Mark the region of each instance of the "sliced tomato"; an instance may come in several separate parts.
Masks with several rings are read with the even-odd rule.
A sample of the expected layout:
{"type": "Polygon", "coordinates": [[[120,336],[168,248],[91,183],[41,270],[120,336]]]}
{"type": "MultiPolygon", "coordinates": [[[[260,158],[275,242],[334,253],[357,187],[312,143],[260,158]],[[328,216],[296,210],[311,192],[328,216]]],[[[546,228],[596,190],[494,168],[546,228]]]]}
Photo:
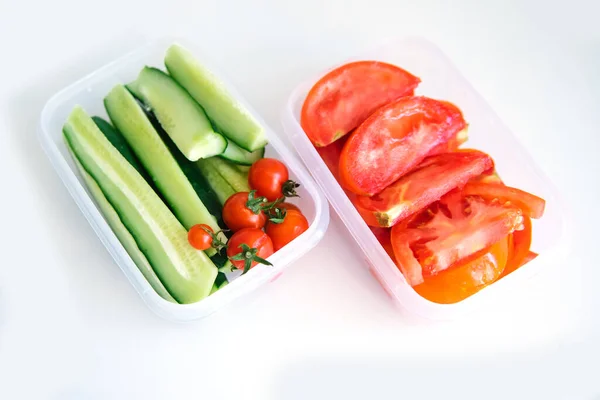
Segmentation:
{"type": "Polygon", "coordinates": [[[508,253],[507,238],[505,237],[487,249],[485,249],[462,261],[435,276],[426,278],[424,282],[414,287],[415,291],[425,298],[436,303],[449,304],[458,302],[476,293],[486,286],[496,281],[501,275],[506,266],[508,253]]]}
{"type": "Polygon", "coordinates": [[[423,160],[435,147],[446,142],[467,126],[459,109],[449,103],[423,97],[404,97],[380,108],[351,134],[342,151],[340,162],[340,183],[346,188],[356,194],[370,196],[379,192],[402,176],[423,160]]]}
{"type": "Polygon", "coordinates": [[[348,136],[346,136],[324,147],[316,147],[316,149],[319,154],[336,180],[340,181],[339,180],[339,162],[342,150],[347,140],[348,136]]]}
{"type": "Polygon", "coordinates": [[[520,210],[486,202],[478,197],[463,197],[457,189],[423,211],[394,226],[392,230],[391,239],[397,263],[409,283],[414,286],[423,282],[423,277],[433,276],[449,268],[455,263],[483,250],[522,227],[523,217],[520,210]]]}
{"type": "Polygon", "coordinates": [[[491,169],[493,170],[487,171],[478,176],[473,178],[470,182],[485,183],[489,183],[504,184],[502,180],[499,175],[495,169],[491,169]]]}
{"type": "Polygon", "coordinates": [[[523,229],[515,231],[509,238],[509,258],[505,269],[502,275],[503,277],[514,271],[526,263],[525,260],[529,256],[532,237],[532,226],[530,218],[525,217],[523,223],[523,229]]]}
{"type": "Polygon", "coordinates": [[[369,227],[377,239],[391,259],[395,261],[395,258],[391,241],[391,229],[387,228],[369,227]]]}
{"type": "Polygon", "coordinates": [[[468,130],[465,129],[458,132],[455,136],[451,138],[445,143],[443,143],[435,147],[429,154],[434,154],[450,152],[457,151],[461,145],[467,142],[468,138],[468,130]]]}
{"type": "Polygon", "coordinates": [[[375,61],[359,61],[343,65],[333,70],[320,79],[312,88],[308,94],[301,112],[301,124],[308,137],[315,146],[326,146],[350,132],[365,120],[378,108],[400,97],[412,94],[414,89],[419,85],[420,79],[400,68],[386,63],[375,61]]]}
{"type": "Polygon", "coordinates": [[[470,179],[493,167],[493,161],[488,155],[482,152],[473,150],[439,154],[426,158],[410,172],[391,185],[372,197],[358,196],[356,200],[359,211],[367,223],[372,226],[390,227],[424,208],[455,188],[464,186],[470,179]]]}
{"type": "Polygon", "coordinates": [[[488,182],[470,182],[465,187],[463,191],[465,195],[471,195],[480,196],[485,199],[489,200],[498,201],[521,209],[525,215],[535,219],[539,218],[543,215],[545,207],[545,200],[539,197],[519,189],[506,186],[503,184],[488,182]]]}

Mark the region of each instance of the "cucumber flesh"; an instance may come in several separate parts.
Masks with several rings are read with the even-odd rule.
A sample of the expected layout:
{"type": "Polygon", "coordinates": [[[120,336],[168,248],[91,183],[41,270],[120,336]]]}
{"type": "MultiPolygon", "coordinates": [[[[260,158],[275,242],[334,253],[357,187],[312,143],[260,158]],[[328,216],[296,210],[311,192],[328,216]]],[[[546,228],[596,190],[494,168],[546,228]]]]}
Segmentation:
{"type": "Polygon", "coordinates": [[[142,109],[137,103],[132,94],[122,85],[117,85],[105,99],[105,105],[111,120],[115,126],[123,135],[140,161],[152,177],[158,190],[163,196],[175,215],[188,231],[194,224],[207,224],[216,232],[219,228],[216,218],[210,213],[202,202],[191,184],[179,166],[171,153],[142,109]]]}
{"type": "Polygon", "coordinates": [[[206,159],[204,160],[197,160],[196,165],[203,176],[217,197],[221,205],[225,203],[229,197],[236,193],[236,191],[221,175],[213,166],[211,159],[206,159]]]}
{"type": "Polygon", "coordinates": [[[168,292],[154,271],[147,258],[140,250],[134,238],[122,222],[118,214],[105,196],[95,180],[83,167],[67,142],[67,147],[71,153],[73,159],[87,187],[107,222],[144,277],[155,291],[159,295],[165,300],[176,303],[175,299],[168,292]]]}
{"type": "Polygon", "coordinates": [[[227,143],[224,137],[214,131],[211,124],[204,111],[192,97],[175,81],[169,75],[155,68],[144,67],[135,81],[126,86],[133,94],[137,98],[149,108],[157,118],[163,128],[186,158],[192,161],[220,154],[226,149],[227,143]]]}
{"type": "Polygon", "coordinates": [[[233,188],[235,192],[250,192],[250,187],[248,181],[248,174],[238,169],[236,165],[219,157],[211,157],[213,158],[202,160],[213,167],[212,168],[218,172],[229,184],[233,188]]]}
{"type": "Polygon", "coordinates": [[[190,52],[178,45],[173,45],[166,51],[165,64],[171,76],[190,93],[193,98],[202,106],[208,116],[219,129],[223,133],[230,139],[244,149],[251,152],[265,147],[267,141],[264,129],[260,124],[244,106],[228,92],[225,86],[215,75],[199,62],[194,57],[190,52]]]}
{"type": "Polygon", "coordinates": [[[252,152],[249,152],[240,147],[232,141],[228,140],[227,146],[224,152],[218,156],[221,157],[236,164],[247,166],[251,166],[255,162],[264,157],[265,147],[252,152]]]}
{"type": "Polygon", "coordinates": [[[180,303],[193,303],[205,298],[209,294],[218,272],[216,267],[204,252],[197,251],[189,245],[186,230],[137,171],[106,138],[91,119],[81,107],[76,107],[69,116],[63,128],[64,136],[75,154],[85,169],[92,177],[120,217],[123,224],[134,238],[139,248],[149,261],[163,285],[175,300],[180,303]]]}

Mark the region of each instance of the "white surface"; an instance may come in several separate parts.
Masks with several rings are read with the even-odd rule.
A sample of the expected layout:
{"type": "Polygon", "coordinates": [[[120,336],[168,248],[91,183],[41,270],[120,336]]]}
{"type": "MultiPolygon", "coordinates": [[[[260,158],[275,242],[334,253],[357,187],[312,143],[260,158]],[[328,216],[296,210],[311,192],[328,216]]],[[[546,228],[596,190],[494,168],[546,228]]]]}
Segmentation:
{"type": "Polygon", "coordinates": [[[207,2],[173,1],[152,6],[147,2],[103,1],[90,8],[83,1],[57,0],[50,2],[0,0],[0,169],[5,193],[0,199],[0,214],[3,261],[0,265],[0,399],[151,399],[178,398],[311,399],[330,398],[595,399],[600,396],[596,362],[600,355],[598,315],[600,300],[596,225],[600,222],[595,209],[599,191],[598,156],[600,37],[598,1],[504,1],[492,6],[479,1],[320,1],[207,2]],[[452,323],[428,324],[400,315],[361,263],[362,257],[335,216],[324,241],[275,283],[253,296],[199,323],[179,325],[162,321],[147,309],[99,241],[43,155],[34,134],[43,104],[55,91],[151,38],[174,34],[202,42],[252,105],[275,127],[287,96],[298,81],[382,36],[423,35],[440,46],[525,145],[570,201],[578,230],[571,262],[541,275],[501,306],[452,323]]]}

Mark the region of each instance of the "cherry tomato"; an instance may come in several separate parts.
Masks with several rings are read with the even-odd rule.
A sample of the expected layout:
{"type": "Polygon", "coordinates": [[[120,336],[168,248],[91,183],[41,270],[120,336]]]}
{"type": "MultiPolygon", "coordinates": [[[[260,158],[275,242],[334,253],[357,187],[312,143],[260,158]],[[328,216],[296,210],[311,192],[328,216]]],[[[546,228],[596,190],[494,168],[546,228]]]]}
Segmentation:
{"type": "Polygon", "coordinates": [[[224,204],[222,214],[224,223],[226,224],[229,229],[235,232],[245,228],[263,228],[267,220],[266,216],[260,207],[260,198],[256,198],[248,192],[238,192],[230,197],[224,204]]]}
{"type": "Polygon", "coordinates": [[[275,251],[279,250],[308,229],[309,225],[307,220],[301,212],[292,209],[288,209],[285,217],[282,223],[276,223],[270,222],[267,224],[266,233],[272,239],[275,251]]]}
{"type": "Polygon", "coordinates": [[[371,197],[361,196],[356,197],[357,208],[369,226],[390,227],[431,204],[455,188],[464,186],[472,178],[493,167],[493,161],[487,154],[473,150],[438,154],[426,158],[410,172],[379,193],[371,197]]]}
{"type": "Polygon", "coordinates": [[[254,163],[251,167],[249,172],[248,179],[251,189],[256,190],[258,195],[267,198],[271,202],[284,196],[285,185],[289,178],[289,173],[287,167],[279,160],[271,158],[263,158],[254,163]]]}
{"type": "Polygon", "coordinates": [[[541,218],[544,212],[545,206],[545,200],[539,197],[519,189],[506,186],[504,184],[488,182],[487,183],[475,182],[469,182],[464,189],[464,195],[477,195],[489,200],[496,199],[503,203],[507,203],[522,210],[524,214],[534,219],[541,218]]]}
{"type": "Polygon", "coordinates": [[[479,197],[463,197],[457,189],[421,212],[396,225],[392,229],[391,239],[397,263],[409,283],[413,286],[422,283],[424,278],[436,275],[449,268],[454,264],[488,247],[506,237],[520,227],[523,222],[523,217],[520,210],[486,202],[479,197]]]}
{"type": "Polygon", "coordinates": [[[474,294],[486,286],[496,281],[502,273],[506,266],[508,253],[507,238],[505,237],[490,247],[464,260],[444,271],[432,277],[425,278],[424,282],[414,287],[415,291],[425,298],[436,303],[448,304],[458,302],[474,294]]]}
{"type": "Polygon", "coordinates": [[[191,227],[188,233],[188,240],[191,245],[195,248],[199,250],[207,250],[212,246],[213,240],[211,233],[214,233],[213,229],[209,226],[204,224],[198,224],[191,227]]]}
{"type": "Polygon", "coordinates": [[[369,196],[376,194],[408,172],[430,154],[435,147],[449,140],[467,127],[460,110],[455,106],[449,103],[419,96],[401,98],[378,109],[351,134],[342,151],[340,162],[340,183],[347,189],[357,194],[369,196]]]}
{"type": "Polygon", "coordinates": [[[245,228],[235,233],[228,241],[227,254],[234,266],[239,269],[245,269],[246,265],[246,262],[251,263],[249,268],[253,267],[259,263],[255,258],[266,259],[274,253],[272,239],[260,229],[252,228],[245,228]],[[231,260],[231,258],[241,253],[244,253],[244,260],[231,260]],[[250,250],[245,252],[243,249],[243,245],[248,246],[250,250]],[[249,254],[252,257],[245,257],[249,254]],[[255,250],[254,254],[251,253],[255,250]]]}
{"type": "Polygon", "coordinates": [[[286,209],[287,211],[294,210],[300,212],[300,209],[294,204],[286,202],[284,202],[279,204],[275,207],[282,209],[286,209]]]}
{"type": "Polygon", "coordinates": [[[318,81],[309,92],[303,106],[301,113],[301,124],[309,139],[317,146],[326,146],[349,132],[360,124],[373,112],[378,108],[400,97],[410,95],[420,82],[420,79],[400,68],[386,63],[374,61],[360,61],[346,64],[330,72],[318,81]]]}

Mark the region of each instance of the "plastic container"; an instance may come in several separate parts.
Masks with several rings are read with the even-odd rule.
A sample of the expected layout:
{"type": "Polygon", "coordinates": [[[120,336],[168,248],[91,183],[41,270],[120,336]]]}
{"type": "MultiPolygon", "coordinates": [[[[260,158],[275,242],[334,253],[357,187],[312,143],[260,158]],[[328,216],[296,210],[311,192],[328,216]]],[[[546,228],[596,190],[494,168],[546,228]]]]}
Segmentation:
{"type": "Polygon", "coordinates": [[[570,230],[570,218],[559,193],[511,132],[499,119],[483,99],[461,75],[445,55],[432,43],[420,38],[407,38],[389,42],[370,49],[317,74],[298,86],[291,95],[282,115],[284,128],[302,159],[336,211],[364,253],[368,267],[395,303],[409,311],[430,319],[452,319],[490,301],[500,301],[514,286],[543,269],[550,263],[557,263],[564,260],[569,248],[570,230]],[[529,191],[544,198],[547,202],[545,215],[539,220],[534,220],[532,250],[539,253],[539,257],[511,274],[459,303],[444,305],[431,302],[423,298],[413,290],[362,219],[312,145],[299,123],[300,111],[307,93],[316,81],[332,69],[348,62],[367,59],[384,61],[401,67],[421,78],[421,83],[415,93],[452,102],[461,108],[469,124],[469,140],[463,147],[475,148],[488,152],[495,160],[498,173],[507,184],[529,191]]]}
{"type": "Polygon", "coordinates": [[[145,302],[155,313],[170,320],[185,321],[202,318],[214,312],[233,300],[258,288],[266,282],[276,279],[286,267],[316,245],[324,235],[329,222],[329,208],[325,198],[301,163],[290,149],[279,139],[277,135],[227,81],[218,68],[210,62],[209,58],[191,44],[181,40],[165,39],[142,47],[83,78],[53,96],[47,103],[42,112],[39,138],[44,149],[54,167],[86,218],[130,282],[145,302]],[[269,142],[265,156],[284,160],[290,171],[291,177],[301,184],[300,198],[297,202],[310,222],[310,228],[288,245],[268,258],[274,267],[258,265],[217,292],[197,303],[183,305],[170,303],[159,296],[147,282],[104,219],[80,177],[62,138],[62,127],[68,115],[76,104],[83,106],[89,114],[107,117],[103,104],[103,99],[115,84],[132,82],[145,64],[164,69],[164,55],[167,48],[176,41],[188,49],[223,80],[230,90],[250,111],[265,128],[269,142]]]}

